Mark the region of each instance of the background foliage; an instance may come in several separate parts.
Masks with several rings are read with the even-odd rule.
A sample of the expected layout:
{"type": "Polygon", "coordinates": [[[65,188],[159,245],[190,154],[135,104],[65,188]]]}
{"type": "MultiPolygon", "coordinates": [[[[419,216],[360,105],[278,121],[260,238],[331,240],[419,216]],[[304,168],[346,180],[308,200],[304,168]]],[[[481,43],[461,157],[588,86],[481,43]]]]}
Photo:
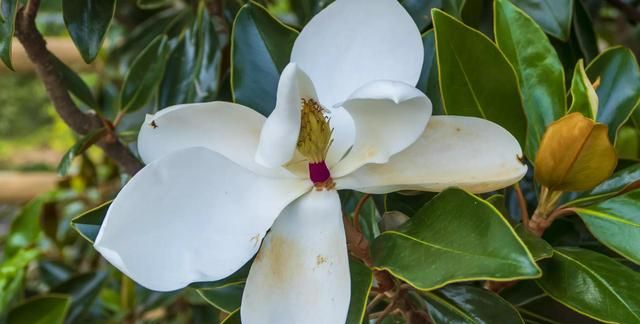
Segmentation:
{"type": "MultiPolygon", "coordinates": [[[[418,88],[431,97],[435,113],[485,117],[503,126],[520,141],[531,171],[518,185],[479,197],[453,188],[438,195],[414,191],[371,196],[349,191],[341,192],[351,252],[352,300],[347,323],[590,323],[595,322],[640,323],[640,141],[640,69],[640,10],[638,0],[400,0],[423,33],[425,60],[418,88]],[[564,116],[574,111],[607,127],[603,138],[615,144],[617,165],[614,175],[599,180],[595,171],[606,163],[600,155],[571,166],[565,173],[581,168],[580,187],[533,180],[545,179],[543,158],[568,155],[567,150],[542,150],[543,136],[552,123],[559,130],[564,116]],[[596,184],[583,185],[596,178],[596,184]]],[[[157,322],[162,323],[239,323],[238,309],[248,267],[219,282],[203,283],[172,293],[151,292],[135,284],[101,259],[90,244],[96,235],[109,203],[139,162],[114,159],[114,144],[135,151],[135,137],[145,115],[174,104],[217,100],[236,101],[267,116],[274,107],[276,85],[299,29],[331,0],[291,0],[246,2],[242,0],[183,1],[177,0],[64,0],[42,2],[37,11],[36,28],[52,45],[54,36],[72,41],[79,53],[74,60],[64,55],[35,61],[39,79],[28,73],[0,70],[0,166],[6,169],[43,169],[60,173],[55,189],[42,193],[25,204],[0,205],[0,322],[15,323],[157,322]],[[40,69],[46,63],[54,67],[55,89],[72,95],[72,102],[49,101],[39,80],[51,83],[40,69]],[[61,162],[40,164],[15,158],[27,147],[50,150],[61,162]],[[70,108],[76,120],[57,116],[70,108]]],[[[28,9],[39,1],[0,0],[0,59],[19,70],[20,52],[10,48],[21,42],[30,54],[28,9]]],[[[573,147],[579,155],[588,149],[573,147]]],[[[8,184],[0,192],[14,190],[8,184]]]]}

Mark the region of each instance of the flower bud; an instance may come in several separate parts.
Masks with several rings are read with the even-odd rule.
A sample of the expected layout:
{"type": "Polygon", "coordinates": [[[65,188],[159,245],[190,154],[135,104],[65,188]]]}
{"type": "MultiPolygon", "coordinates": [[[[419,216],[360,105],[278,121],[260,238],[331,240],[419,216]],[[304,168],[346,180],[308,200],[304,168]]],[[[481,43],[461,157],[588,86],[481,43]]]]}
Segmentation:
{"type": "Polygon", "coordinates": [[[584,191],[592,188],[609,177],[614,170],[617,163],[617,156],[615,150],[608,137],[607,132],[608,127],[578,113],[572,113],[550,124],[542,139],[535,161],[535,178],[542,185],[553,191],[584,191]]]}

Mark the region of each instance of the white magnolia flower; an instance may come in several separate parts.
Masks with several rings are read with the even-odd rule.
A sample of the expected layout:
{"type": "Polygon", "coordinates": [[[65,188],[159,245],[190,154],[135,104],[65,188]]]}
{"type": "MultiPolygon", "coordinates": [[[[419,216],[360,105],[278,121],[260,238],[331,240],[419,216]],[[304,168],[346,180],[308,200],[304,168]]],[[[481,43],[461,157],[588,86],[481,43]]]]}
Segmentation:
{"type": "Polygon", "coordinates": [[[415,88],[423,62],[423,47],[419,31],[407,12],[394,0],[338,0],[312,19],[296,40],[289,65],[282,72],[278,86],[276,108],[267,119],[249,108],[232,103],[220,102],[180,105],[165,109],[148,118],[139,135],[139,151],[147,166],[131,179],[112,203],[95,243],[96,249],[122,272],[149,289],[163,291],[179,289],[193,282],[219,280],[233,273],[260,251],[253,262],[243,295],[241,316],[243,323],[344,323],[350,300],[350,277],[340,201],[336,189],[351,189],[372,193],[382,193],[405,189],[439,191],[451,186],[458,186],[474,192],[492,191],[514,183],[524,175],[526,168],[517,158],[522,154],[517,141],[501,127],[484,119],[450,116],[431,116],[431,104],[427,97],[415,88]]]}

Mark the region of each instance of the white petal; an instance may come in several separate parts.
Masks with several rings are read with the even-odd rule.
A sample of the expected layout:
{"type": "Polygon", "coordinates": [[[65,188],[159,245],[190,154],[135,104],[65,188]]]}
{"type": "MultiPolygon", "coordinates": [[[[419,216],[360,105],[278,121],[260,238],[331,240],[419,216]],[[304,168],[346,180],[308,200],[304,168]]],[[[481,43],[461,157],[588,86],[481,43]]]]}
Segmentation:
{"type": "Polygon", "coordinates": [[[294,63],[289,63],[285,68],[280,76],[277,93],[276,107],[265,123],[260,136],[260,141],[256,155],[256,161],[265,166],[272,168],[282,166],[288,162],[294,157],[300,129],[301,117],[301,99],[310,99],[318,101],[313,84],[307,75],[294,63]]]}
{"type": "Polygon", "coordinates": [[[347,110],[342,107],[329,109],[330,126],[333,130],[332,144],[330,145],[326,160],[328,166],[332,167],[343,158],[345,154],[353,144],[355,139],[355,128],[353,119],[347,110]]]}
{"type": "Polygon", "coordinates": [[[262,238],[277,216],[288,204],[310,188],[309,182],[298,179],[279,179],[258,176],[212,151],[205,148],[189,148],[168,155],[149,164],[131,179],[118,195],[109,209],[95,243],[96,249],[111,263],[138,283],[152,290],[167,291],[181,288],[192,282],[217,280],[230,275],[250,259],[258,249],[262,238]]]}
{"type": "Polygon", "coordinates": [[[225,102],[202,103],[178,105],[163,109],[154,115],[148,115],[146,120],[141,129],[138,138],[138,150],[144,162],[149,163],[181,149],[192,147],[205,147],[221,154],[236,163],[254,172],[265,175],[284,175],[289,173],[282,169],[275,169],[271,170],[255,162],[255,154],[259,140],[259,135],[265,121],[264,117],[251,109],[241,105],[225,102]]]}
{"type": "Polygon", "coordinates": [[[371,193],[382,193],[401,190],[441,191],[454,185],[476,193],[488,192],[508,186],[520,180],[526,172],[527,168],[519,159],[523,157],[521,149],[515,138],[499,125],[480,118],[453,116],[432,116],[424,133],[414,144],[402,152],[393,156],[388,163],[379,165],[371,164],[363,166],[355,172],[343,178],[334,180],[339,188],[348,188],[371,193]]]}
{"type": "Polygon", "coordinates": [[[281,324],[299,323],[312,324],[345,323],[350,299],[350,279],[347,250],[339,198],[336,191],[312,191],[288,206],[277,219],[267,236],[251,268],[242,299],[241,312],[242,323],[247,324],[281,324]]]}
{"type": "Polygon", "coordinates": [[[401,82],[389,81],[374,81],[356,91],[343,105],[353,119],[355,127],[355,138],[353,146],[347,156],[334,167],[331,171],[333,177],[340,177],[354,171],[364,164],[371,163],[386,163],[390,157],[408,147],[419,138],[424,131],[432,111],[432,106],[430,101],[423,93],[411,86],[401,82]]]}
{"type": "Polygon", "coordinates": [[[396,80],[415,85],[419,77],[423,61],[424,51],[420,33],[413,20],[397,0],[337,0],[314,17],[304,28],[294,44],[290,60],[299,64],[313,80],[322,104],[330,106],[345,100],[356,89],[374,80],[396,80]]]}

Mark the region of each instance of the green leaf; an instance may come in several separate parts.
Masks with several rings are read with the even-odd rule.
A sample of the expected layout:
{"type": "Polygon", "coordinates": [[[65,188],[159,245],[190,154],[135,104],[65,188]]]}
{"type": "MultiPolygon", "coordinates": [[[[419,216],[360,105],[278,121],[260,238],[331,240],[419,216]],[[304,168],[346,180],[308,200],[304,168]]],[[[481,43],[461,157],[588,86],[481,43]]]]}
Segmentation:
{"type": "Polygon", "coordinates": [[[578,206],[584,206],[597,201],[603,200],[616,195],[635,184],[640,183],[640,163],[639,163],[615,172],[610,178],[601,183],[593,189],[578,196],[578,198],[565,204],[563,207],[578,206]]]}
{"type": "Polygon", "coordinates": [[[8,234],[4,242],[4,252],[6,256],[12,256],[21,249],[26,248],[36,243],[41,232],[40,223],[40,217],[44,204],[51,199],[51,194],[44,194],[32,200],[24,206],[20,212],[13,221],[8,234]]]}
{"type": "Polygon", "coordinates": [[[442,102],[439,84],[438,68],[435,45],[435,35],[432,29],[422,35],[424,51],[424,59],[420,77],[416,86],[419,89],[426,93],[432,104],[434,114],[441,115],[444,113],[442,107],[442,102]]]}
{"type": "Polygon", "coordinates": [[[102,286],[106,279],[106,272],[96,272],[94,273],[88,273],[76,276],[71,278],[53,289],[52,292],[70,295],[71,301],[69,312],[67,319],[67,323],[73,323],[80,319],[83,314],[92,306],[98,295],[102,286]]]}
{"type": "Polygon", "coordinates": [[[333,2],[335,0],[290,0],[289,4],[294,12],[298,18],[298,24],[303,27],[310,19],[333,2]]]}
{"type": "Polygon", "coordinates": [[[394,192],[386,194],[385,197],[384,204],[385,212],[398,211],[410,217],[414,215],[429,201],[436,196],[437,193],[412,191],[402,191],[400,192],[394,192]]]}
{"type": "Polygon", "coordinates": [[[97,236],[100,229],[102,223],[105,217],[109,207],[112,201],[108,201],[103,204],[88,211],[87,211],[71,220],[71,224],[76,230],[79,234],[87,240],[92,243],[94,242],[97,236]]]}
{"type": "MultiPolygon", "coordinates": [[[[378,224],[381,218],[379,214],[373,197],[369,195],[359,210],[359,218],[360,228],[365,238],[369,241],[371,241],[380,234],[380,230],[378,224]]],[[[353,219],[356,205],[360,201],[364,194],[354,191],[349,199],[342,200],[345,205],[344,211],[353,219]]]]}
{"type": "Polygon", "coordinates": [[[59,262],[45,259],[38,262],[38,269],[39,273],[43,280],[49,287],[56,286],[69,279],[72,275],[74,271],[70,268],[64,264],[59,262]]]}
{"type": "Polygon", "coordinates": [[[85,62],[90,63],[95,59],[99,52],[110,24],[115,13],[116,0],[62,0],[63,16],[65,24],[73,41],[78,49],[85,62]]]}
{"type": "Polygon", "coordinates": [[[349,309],[347,317],[346,324],[359,324],[363,323],[370,290],[373,282],[373,272],[366,266],[357,260],[350,258],[349,265],[351,277],[351,296],[349,309]]]}
{"type": "Polygon", "coordinates": [[[11,56],[12,44],[15,28],[15,20],[17,12],[18,0],[0,0],[0,16],[4,19],[0,19],[0,58],[8,68],[13,70],[13,68],[11,56]]]}
{"type": "Polygon", "coordinates": [[[65,176],[67,175],[72,162],[75,157],[83,153],[94,144],[98,142],[106,133],[106,129],[102,128],[100,129],[95,129],[80,138],[65,154],[62,158],[57,168],[57,171],[60,176],[65,176]]]}
{"type": "Polygon", "coordinates": [[[436,324],[460,323],[479,324],[484,323],[488,324],[497,323],[524,323],[519,314],[513,306],[498,295],[492,292],[476,287],[460,285],[451,285],[433,292],[422,292],[428,303],[429,314],[436,324]]]}
{"type": "Polygon", "coordinates": [[[56,57],[52,56],[54,64],[67,90],[86,105],[91,108],[98,108],[98,105],[90,89],[80,76],[56,57]]]}
{"type": "Polygon", "coordinates": [[[283,24],[274,17],[262,6],[254,2],[249,2],[241,8],[236,17],[233,25],[231,49],[231,74],[232,92],[234,101],[251,108],[266,116],[274,109],[276,101],[276,91],[280,73],[289,62],[290,53],[298,33],[293,29],[283,24]]]}
{"type": "Polygon", "coordinates": [[[461,17],[462,9],[465,3],[465,0],[401,0],[400,2],[405,9],[413,19],[419,30],[423,31],[426,28],[431,25],[432,21],[430,13],[432,9],[437,8],[442,9],[456,17],[461,17]]]}
{"type": "Polygon", "coordinates": [[[8,314],[7,324],[60,324],[64,323],[65,316],[69,307],[70,300],[68,296],[53,294],[33,297],[15,308],[8,314]]]}
{"type": "Polygon", "coordinates": [[[166,107],[178,104],[208,101],[215,100],[218,86],[218,77],[221,58],[221,54],[219,50],[220,42],[216,33],[214,24],[211,20],[202,2],[198,10],[198,15],[193,24],[182,36],[177,45],[168,57],[164,74],[158,94],[158,107],[166,107]]]}
{"type": "Polygon", "coordinates": [[[511,0],[513,3],[524,11],[536,21],[542,28],[547,33],[559,39],[564,41],[568,40],[570,34],[571,20],[573,13],[574,0],[511,0]]]}
{"type": "Polygon", "coordinates": [[[138,7],[142,9],[149,10],[156,9],[168,6],[169,5],[174,1],[172,0],[137,0],[136,3],[138,7]]]}
{"type": "Polygon", "coordinates": [[[36,259],[40,253],[37,249],[32,249],[28,250],[22,249],[9,258],[6,258],[0,265],[0,293],[0,314],[6,314],[8,306],[14,298],[22,290],[26,269],[30,262],[36,259]]]}
{"type": "Polygon", "coordinates": [[[240,318],[240,310],[238,309],[228,315],[220,324],[242,324],[240,318]]]}
{"type": "Polygon", "coordinates": [[[616,151],[620,159],[626,159],[631,160],[640,161],[640,129],[632,126],[624,126],[619,130],[615,146],[616,151]]]}
{"type": "Polygon", "coordinates": [[[497,123],[502,126],[517,138],[520,143],[524,148],[527,129],[526,120],[518,87],[517,78],[513,69],[507,60],[497,47],[484,34],[465,25],[451,16],[439,10],[433,10],[432,14],[434,23],[437,58],[440,77],[440,85],[444,110],[447,114],[480,117],[497,123]]]}
{"type": "Polygon", "coordinates": [[[576,208],[577,213],[585,223],[592,234],[601,242],[621,255],[634,262],[640,264],[640,190],[636,190],[587,207],[576,208]]]}
{"type": "Polygon", "coordinates": [[[615,142],[618,131],[630,117],[636,107],[640,106],[640,69],[634,55],[629,49],[621,47],[615,47],[605,51],[593,60],[586,69],[587,74],[592,83],[600,77],[600,85],[596,90],[599,101],[597,121],[608,125],[609,137],[613,144],[615,142]]]}
{"type": "Polygon", "coordinates": [[[543,239],[535,235],[525,228],[522,224],[518,224],[515,228],[515,231],[521,239],[525,244],[535,260],[538,261],[542,259],[549,258],[553,255],[553,249],[551,245],[543,239]]]}
{"type": "Polygon", "coordinates": [[[586,62],[589,62],[595,58],[599,53],[596,34],[595,34],[593,21],[581,0],[575,0],[575,9],[573,21],[573,31],[579,47],[584,56],[586,62]]]}
{"type": "Polygon", "coordinates": [[[550,42],[540,27],[525,13],[514,5],[508,0],[499,0],[494,3],[495,35],[497,45],[514,68],[518,77],[528,123],[527,142],[525,151],[528,158],[533,161],[546,127],[556,120],[565,115],[566,109],[564,70],[561,62],[550,42]]]}
{"type": "Polygon", "coordinates": [[[121,110],[127,112],[135,111],[141,108],[151,99],[162,79],[163,74],[168,53],[170,49],[168,45],[166,36],[160,36],[150,43],[138,56],[134,61],[130,69],[125,78],[122,89],[120,107],[121,110]]]}
{"type": "Polygon", "coordinates": [[[640,274],[626,267],[620,263],[604,255],[592,251],[576,248],[566,247],[555,249],[553,257],[543,264],[544,276],[536,282],[546,293],[557,301],[578,312],[604,322],[627,323],[640,323],[640,274]]]}
{"type": "Polygon", "coordinates": [[[578,112],[583,114],[584,116],[595,120],[598,113],[598,98],[595,90],[585,71],[583,60],[581,58],[575,66],[571,87],[571,92],[572,102],[570,110],[569,108],[569,113],[578,112]]]}
{"type": "Polygon", "coordinates": [[[397,230],[384,232],[372,243],[372,259],[377,268],[386,270],[421,290],[434,289],[453,282],[485,279],[502,281],[538,277],[540,272],[531,255],[504,217],[489,203],[471,194],[459,189],[447,189],[428,203],[406,223],[397,230]]]}
{"type": "Polygon", "coordinates": [[[209,287],[197,289],[198,294],[210,304],[218,309],[227,313],[231,313],[232,312],[240,307],[243,292],[245,284],[245,281],[238,281],[215,287],[209,287]]]}

